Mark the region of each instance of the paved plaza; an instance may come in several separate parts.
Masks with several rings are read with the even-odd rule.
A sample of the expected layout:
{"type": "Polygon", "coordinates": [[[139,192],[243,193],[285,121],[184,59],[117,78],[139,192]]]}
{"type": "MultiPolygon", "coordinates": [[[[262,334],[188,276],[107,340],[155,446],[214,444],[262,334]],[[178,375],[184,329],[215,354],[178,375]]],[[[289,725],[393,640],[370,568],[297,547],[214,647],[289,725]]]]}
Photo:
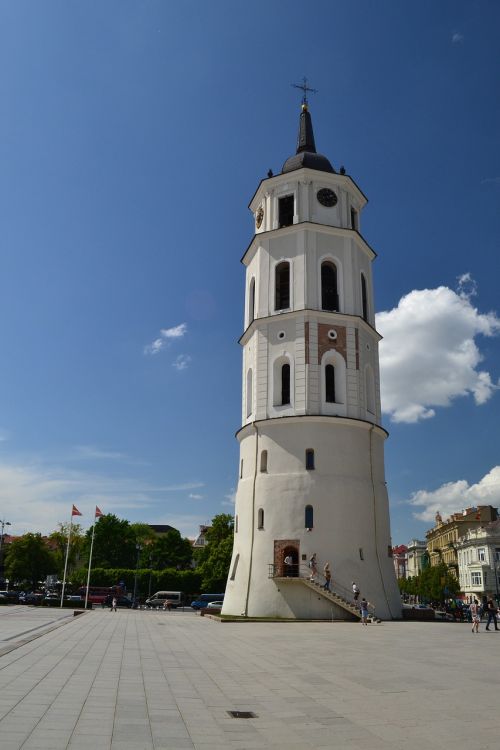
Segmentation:
{"type": "Polygon", "coordinates": [[[72,612],[9,606],[0,610],[0,746],[2,750],[84,750],[183,750],[187,748],[202,750],[270,748],[288,750],[347,748],[357,750],[473,747],[477,750],[497,750],[500,740],[499,698],[500,670],[500,633],[483,631],[474,636],[468,624],[399,622],[365,626],[358,623],[222,623],[187,612],[118,611],[98,610],[72,617],[72,612]],[[254,712],[255,718],[230,718],[230,710],[254,712]]]}

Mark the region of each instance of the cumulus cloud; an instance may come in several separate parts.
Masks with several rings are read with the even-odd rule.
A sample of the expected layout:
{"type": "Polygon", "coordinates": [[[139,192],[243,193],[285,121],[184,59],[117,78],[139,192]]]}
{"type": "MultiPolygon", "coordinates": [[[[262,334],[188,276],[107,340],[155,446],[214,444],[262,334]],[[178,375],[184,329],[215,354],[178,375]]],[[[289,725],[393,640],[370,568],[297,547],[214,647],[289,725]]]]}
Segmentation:
{"type": "Polygon", "coordinates": [[[192,360],[191,356],[183,354],[179,354],[176,358],[172,364],[173,367],[179,371],[186,370],[192,360]]]}
{"type": "Polygon", "coordinates": [[[413,423],[436,416],[434,407],[448,407],[455,398],[472,395],[477,405],[486,403],[498,387],[489,372],[479,369],[482,357],[475,338],[480,335],[490,337],[500,333],[500,320],[494,312],[480,313],[470,302],[476,292],[475,283],[469,273],[459,277],[457,292],[443,286],[433,289],[414,290],[402,298],[396,308],[377,314],[377,327],[384,338],[380,344],[381,390],[382,409],[395,422],[413,423]]]}
{"type": "Polygon", "coordinates": [[[464,35],[457,31],[455,31],[452,35],[451,39],[452,43],[456,44],[457,43],[461,43],[464,39],[464,35]]]}
{"type": "Polygon", "coordinates": [[[145,346],[144,349],[144,353],[148,355],[155,355],[165,348],[171,340],[181,338],[184,336],[187,331],[187,323],[182,323],[178,325],[170,328],[160,330],[160,335],[152,343],[145,346]]]}
{"type": "Polygon", "coordinates": [[[460,480],[443,484],[435,490],[420,490],[412,494],[409,504],[415,508],[414,517],[425,522],[434,521],[435,515],[438,511],[445,518],[468,507],[473,507],[479,505],[491,505],[497,508],[500,503],[500,466],[494,466],[478,483],[470,485],[466,480],[460,480]]]}

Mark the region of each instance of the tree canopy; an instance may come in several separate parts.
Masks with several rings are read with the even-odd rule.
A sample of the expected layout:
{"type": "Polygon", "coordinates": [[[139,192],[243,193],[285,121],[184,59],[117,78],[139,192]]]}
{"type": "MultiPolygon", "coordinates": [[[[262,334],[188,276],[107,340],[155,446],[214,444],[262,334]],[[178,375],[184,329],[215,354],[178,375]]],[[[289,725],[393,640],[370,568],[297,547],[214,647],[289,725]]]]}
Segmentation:
{"type": "MultiPolygon", "coordinates": [[[[136,564],[136,536],[128,520],[120,519],[115,514],[108,514],[99,518],[95,525],[95,531],[92,566],[106,568],[134,568],[136,564]]],[[[89,546],[92,534],[92,527],[87,532],[87,542],[89,546]]]]}
{"type": "Polygon", "coordinates": [[[56,557],[40,534],[28,533],[16,539],[9,544],[5,560],[5,571],[7,576],[14,581],[29,583],[34,590],[39,584],[47,575],[55,572],[57,567],[56,557]]]}
{"type": "Polygon", "coordinates": [[[225,590],[232,554],[234,530],[234,518],[228,514],[219,514],[213,518],[212,523],[206,534],[207,544],[201,549],[197,551],[198,570],[202,577],[202,588],[206,591],[221,592],[225,590]]]}

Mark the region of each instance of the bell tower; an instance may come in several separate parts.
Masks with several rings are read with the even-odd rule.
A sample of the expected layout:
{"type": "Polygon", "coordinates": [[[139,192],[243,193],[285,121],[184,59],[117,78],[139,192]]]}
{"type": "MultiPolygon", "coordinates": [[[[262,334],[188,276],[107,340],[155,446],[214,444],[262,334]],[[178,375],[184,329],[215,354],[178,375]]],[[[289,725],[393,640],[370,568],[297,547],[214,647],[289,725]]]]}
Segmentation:
{"type": "Polygon", "coordinates": [[[377,255],[361,235],[361,215],[368,199],[342,167],[338,173],[327,158],[316,151],[311,115],[304,97],[300,115],[296,153],[286,160],[280,174],[261,181],[250,203],[256,231],[242,259],[246,272],[244,330],[240,340],[243,351],[242,426],[237,435],[240,445],[239,481],[236,495],[234,548],[222,614],[239,616],[326,619],[346,617],[346,610],[308,583],[307,560],[316,552],[320,572],[327,561],[332,569],[332,589],[348,597],[354,580],[382,618],[400,618],[401,608],[392,559],[387,492],[384,473],[384,444],[387,434],[381,425],[378,344],[380,337],[375,328],[371,264],[377,255]]]}

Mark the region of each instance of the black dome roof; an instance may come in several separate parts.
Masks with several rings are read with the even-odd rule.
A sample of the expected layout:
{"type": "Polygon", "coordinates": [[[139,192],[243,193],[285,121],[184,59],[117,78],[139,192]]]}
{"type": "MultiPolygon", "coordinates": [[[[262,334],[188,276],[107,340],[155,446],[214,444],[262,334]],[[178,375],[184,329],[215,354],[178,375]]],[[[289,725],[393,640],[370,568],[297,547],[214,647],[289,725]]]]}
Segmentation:
{"type": "Polygon", "coordinates": [[[325,172],[334,173],[335,171],[327,157],[316,152],[314,136],[311,117],[306,104],[303,104],[300,116],[298,137],[296,154],[288,158],[285,162],[282,169],[282,173],[287,173],[302,168],[307,168],[325,172]]]}

